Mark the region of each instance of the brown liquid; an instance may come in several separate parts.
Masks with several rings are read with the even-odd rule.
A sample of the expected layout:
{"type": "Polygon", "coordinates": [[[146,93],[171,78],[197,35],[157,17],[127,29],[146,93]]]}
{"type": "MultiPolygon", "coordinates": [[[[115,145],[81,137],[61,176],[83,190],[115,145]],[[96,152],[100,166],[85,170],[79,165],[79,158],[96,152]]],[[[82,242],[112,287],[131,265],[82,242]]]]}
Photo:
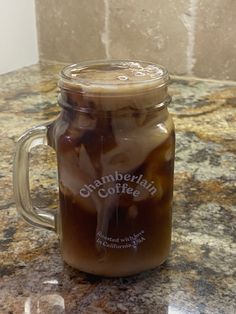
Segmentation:
{"type": "MultiPolygon", "coordinates": [[[[97,85],[94,90],[87,84],[74,87],[66,83],[62,92],[61,103],[64,107],[68,105],[72,107],[63,111],[54,128],[55,146],[57,151],[60,192],[60,227],[62,251],[65,261],[72,266],[89,273],[108,276],[122,276],[129,275],[158,266],[166,259],[170,248],[171,238],[171,211],[173,187],[174,149],[174,133],[172,121],[165,107],[152,110],[153,100],[159,103],[166,97],[166,87],[147,90],[148,82],[139,87],[127,84],[117,87],[112,85],[112,94],[109,86],[99,94],[97,85]],[[128,89],[130,96],[125,96],[128,89]]],[[[98,78],[100,82],[103,78],[103,70],[105,80],[108,80],[110,75],[112,84],[120,69],[99,66],[90,70],[99,72],[98,78]]],[[[91,72],[87,75],[86,70],[77,72],[83,78],[89,79],[91,72]]]]}
{"type": "MultiPolygon", "coordinates": [[[[98,212],[93,203],[73,193],[61,183],[60,194],[61,221],[62,233],[62,249],[65,261],[69,264],[84,271],[109,276],[114,276],[127,275],[151,268],[162,263],[166,258],[169,252],[171,237],[171,210],[173,183],[173,147],[174,137],[173,133],[161,145],[152,151],[138,168],[129,173],[137,177],[143,174],[143,178],[151,182],[155,182],[155,186],[161,186],[161,191],[152,197],[144,195],[144,200],[134,201],[132,196],[128,194],[120,194],[108,210],[109,222],[103,222],[109,224],[103,233],[106,237],[119,240],[144,231],[142,235],[145,240],[137,246],[126,248],[112,248],[97,244],[98,222],[98,212]],[[171,150],[171,158],[166,161],[166,153],[171,150]]],[[[78,143],[83,143],[94,165],[98,162],[100,153],[101,141],[98,140],[98,136],[89,135],[85,133],[78,143]]],[[[68,150],[68,145],[60,145],[59,153],[63,156],[64,151],[68,150]]],[[[111,140],[108,136],[107,143],[108,147],[112,147],[111,140]]],[[[128,182],[129,186],[138,186],[133,182],[128,182]]],[[[98,177],[103,175],[99,171],[99,166],[97,166],[98,177]]],[[[114,243],[119,244],[108,240],[109,245],[114,243]]],[[[132,240],[124,243],[130,245],[132,240]]],[[[123,179],[120,184],[127,183],[123,179]]],[[[77,159],[79,153],[75,155],[77,159]]],[[[86,183],[94,181],[93,179],[86,183]]],[[[82,169],[78,168],[78,172],[82,169]]],[[[71,149],[74,148],[72,144],[71,149]]]]}

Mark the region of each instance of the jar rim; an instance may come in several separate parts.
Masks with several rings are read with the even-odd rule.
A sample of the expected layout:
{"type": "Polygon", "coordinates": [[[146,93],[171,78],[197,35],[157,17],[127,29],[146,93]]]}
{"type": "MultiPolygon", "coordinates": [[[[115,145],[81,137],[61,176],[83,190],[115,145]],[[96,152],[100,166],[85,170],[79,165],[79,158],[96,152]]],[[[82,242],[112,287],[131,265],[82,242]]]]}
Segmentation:
{"type": "Polygon", "coordinates": [[[65,66],[60,73],[60,77],[59,86],[63,88],[76,89],[82,85],[84,87],[92,86],[94,88],[104,88],[108,91],[111,89],[116,87],[121,88],[133,88],[137,87],[138,88],[145,84],[147,88],[158,88],[168,84],[169,80],[169,74],[165,67],[155,63],[146,61],[127,59],[112,59],[110,60],[99,60],[85,61],[65,66]],[[107,80],[101,80],[94,78],[96,77],[86,78],[80,77],[81,71],[88,69],[91,69],[96,66],[98,67],[107,66],[118,67],[126,69],[130,66],[132,71],[137,70],[134,75],[135,76],[137,72],[142,73],[141,77],[132,79],[133,81],[129,79],[119,79],[111,81],[107,80]],[[144,71],[139,71],[142,67],[144,71]],[[143,74],[146,70],[147,74],[143,74]]]}

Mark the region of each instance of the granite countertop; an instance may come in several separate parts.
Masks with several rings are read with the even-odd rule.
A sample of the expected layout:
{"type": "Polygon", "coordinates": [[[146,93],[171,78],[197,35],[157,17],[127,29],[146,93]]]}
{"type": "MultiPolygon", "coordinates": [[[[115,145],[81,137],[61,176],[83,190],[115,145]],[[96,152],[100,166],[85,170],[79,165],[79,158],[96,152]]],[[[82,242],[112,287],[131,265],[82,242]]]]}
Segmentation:
{"type": "MultiPolygon", "coordinates": [[[[1,183],[0,214],[0,313],[28,314],[41,313],[95,313],[176,314],[219,313],[231,314],[236,313],[235,294],[235,258],[236,252],[235,235],[236,175],[236,83],[189,79],[173,78],[170,90],[174,100],[170,106],[176,126],[177,136],[172,250],[167,262],[158,268],[133,277],[112,279],[100,278],[77,271],[64,264],[60,255],[58,239],[54,233],[29,226],[18,216],[14,202],[12,187],[12,163],[16,140],[22,132],[31,127],[54,118],[60,110],[57,106],[57,74],[61,65],[36,65],[0,76],[0,132],[1,158],[0,179],[1,183]]],[[[49,151],[44,150],[40,156],[35,152],[35,159],[31,163],[34,200],[37,204],[45,205],[51,210],[55,210],[57,195],[55,175],[55,156],[49,151]],[[46,157],[49,163],[46,167],[46,157]]]]}

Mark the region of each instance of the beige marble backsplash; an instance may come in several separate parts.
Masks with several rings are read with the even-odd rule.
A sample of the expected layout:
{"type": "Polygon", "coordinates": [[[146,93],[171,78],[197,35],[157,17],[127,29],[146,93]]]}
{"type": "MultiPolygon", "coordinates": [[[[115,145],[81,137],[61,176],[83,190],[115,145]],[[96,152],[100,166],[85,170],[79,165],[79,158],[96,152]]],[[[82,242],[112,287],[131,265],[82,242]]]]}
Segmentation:
{"type": "Polygon", "coordinates": [[[167,67],[172,74],[186,75],[225,80],[236,80],[236,0],[230,0],[102,0],[36,0],[37,23],[40,55],[41,60],[72,63],[90,59],[121,58],[128,58],[154,61],[167,67]]]}

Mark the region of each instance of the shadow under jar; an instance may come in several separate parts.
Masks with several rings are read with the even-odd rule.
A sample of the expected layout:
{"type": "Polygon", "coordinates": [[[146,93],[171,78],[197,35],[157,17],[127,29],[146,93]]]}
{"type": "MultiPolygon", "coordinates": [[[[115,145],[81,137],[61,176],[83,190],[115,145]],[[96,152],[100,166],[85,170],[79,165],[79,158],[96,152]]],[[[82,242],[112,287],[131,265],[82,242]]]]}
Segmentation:
{"type": "MultiPolygon", "coordinates": [[[[45,141],[56,150],[58,165],[60,208],[56,217],[48,217],[48,228],[56,229],[59,234],[63,258],[70,265],[80,270],[97,275],[112,276],[128,276],[158,266],[166,260],[171,245],[171,227],[175,139],[173,123],[167,109],[170,98],[167,92],[169,77],[167,71],[161,66],[146,62],[119,60],[115,61],[86,62],[69,66],[62,70],[59,84],[60,88],[59,103],[62,108],[60,115],[54,122],[45,126],[45,141]]],[[[30,212],[17,200],[18,207],[23,216],[34,225],[43,225],[42,219],[47,219],[37,215],[32,207],[30,212]],[[32,212],[36,220],[40,217],[41,221],[32,221],[32,212]]]]}

